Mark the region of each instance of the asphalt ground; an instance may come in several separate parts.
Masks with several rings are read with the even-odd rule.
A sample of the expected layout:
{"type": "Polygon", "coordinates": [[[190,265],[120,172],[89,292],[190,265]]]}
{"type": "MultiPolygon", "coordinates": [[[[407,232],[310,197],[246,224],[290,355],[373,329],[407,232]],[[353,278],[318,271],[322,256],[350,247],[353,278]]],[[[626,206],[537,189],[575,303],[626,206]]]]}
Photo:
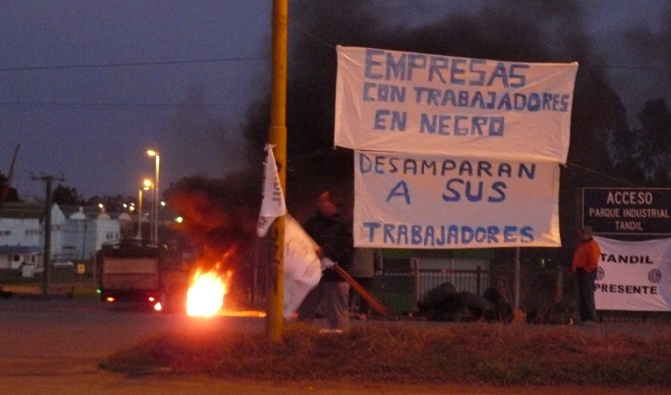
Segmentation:
{"type": "MultiPolygon", "coordinates": [[[[659,395],[668,393],[668,389],[652,388],[610,388],[563,386],[559,387],[501,387],[470,385],[428,385],[420,383],[367,385],[356,383],[324,382],[275,382],[224,380],[205,377],[178,377],[157,371],[132,370],[116,372],[100,368],[100,362],[113,353],[135,345],[148,337],[172,330],[192,330],[195,336],[201,331],[217,330],[265,331],[265,318],[220,316],[209,319],[196,319],[178,314],[165,314],[135,311],[129,308],[110,308],[102,302],[18,297],[9,299],[0,299],[0,394],[16,395],[85,394],[115,395],[119,394],[166,395],[234,394],[245,395],[305,394],[386,395],[415,394],[510,394],[571,395],[575,394],[606,395],[659,395]]],[[[606,324],[584,329],[596,331],[635,331],[639,333],[654,333],[655,327],[648,325],[624,324],[606,324]]],[[[547,330],[543,325],[518,325],[515,330],[547,330]]],[[[400,324],[416,325],[436,325],[441,323],[417,323],[409,322],[400,324]]],[[[359,325],[375,325],[375,321],[355,323],[359,325]]]]}

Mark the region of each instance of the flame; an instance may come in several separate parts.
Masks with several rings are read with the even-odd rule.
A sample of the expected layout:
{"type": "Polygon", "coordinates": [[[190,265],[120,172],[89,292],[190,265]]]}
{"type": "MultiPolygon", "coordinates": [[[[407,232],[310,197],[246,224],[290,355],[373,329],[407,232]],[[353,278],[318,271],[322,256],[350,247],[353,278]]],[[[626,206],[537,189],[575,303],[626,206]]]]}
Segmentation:
{"type": "Polygon", "coordinates": [[[206,273],[202,273],[199,267],[194,276],[192,284],[187,293],[187,303],[186,307],[188,316],[193,316],[210,317],[216,315],[222,307],[224,302],[224,296],[226,292],[226,285],[224,281],[214,269],[206,273]]]}

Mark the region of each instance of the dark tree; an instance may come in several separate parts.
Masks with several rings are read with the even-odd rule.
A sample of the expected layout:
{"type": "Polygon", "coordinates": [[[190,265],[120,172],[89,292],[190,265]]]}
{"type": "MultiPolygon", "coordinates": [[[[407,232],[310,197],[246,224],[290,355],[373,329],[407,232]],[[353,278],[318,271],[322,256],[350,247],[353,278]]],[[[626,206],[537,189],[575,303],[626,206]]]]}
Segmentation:
{"type": "Polygon", "coordinates": [[[612,134],[609,141],[609,145],[613,166],[618,177],[623,180],[628,184],[623,186],[637,185],[642,185],[645,179],[645,170],[641,158],[641,146],[640,135],[638,131],[626,129],[612,134]]]}
{"type": "Polygon", "coordinates": [[[640,160],[645,173],[645,179],[650,181],[654,184],[659,186],[668,185],[668,181],[671,180],[671,113],[664,99],[657,99],[655,100],[649,100],[645,105],[643,109],[638,115],[638,119],[641,125],[641,129],[635,131],[639,139],[640,160]]]}
{"type": "Polygon", "coordinates": [[[85,201],[82,197],[78,192],[76,188],[72,187],[65,186],[59,183],[54,189],[52,195],[52,201],[60,206],[74,206],[83,205],[85,201]]]}
{"type": "Polygon", "coordinates": [[[631,130],[624,130],[613,134],[609,144],[613,164],[619,177],[628,180],[632,186],[655,186],[662,187],[667,186],[671,176],[671,113],[664,99],[648,100],[643,109],[637,116],[641,127],[631,130]]]}
{"type": "Polygon", "coordinates": [[[127,206],[131,203],[136,203],[138,199],[130,197],[123,197],[122,195],[110,196],[98,196],[96,195],[86,200],[86,204],[92,206],[99,206],[101,203],[106,212],[121,212],[128,211],[127,206]]]}
{"type": "Polygon", "coordinates": [[[18,193],[16,189],[8,185],[8,179],[5,175],[0,172],[0,203],[13,202],[18,202],[20,201],[18,193]]]}

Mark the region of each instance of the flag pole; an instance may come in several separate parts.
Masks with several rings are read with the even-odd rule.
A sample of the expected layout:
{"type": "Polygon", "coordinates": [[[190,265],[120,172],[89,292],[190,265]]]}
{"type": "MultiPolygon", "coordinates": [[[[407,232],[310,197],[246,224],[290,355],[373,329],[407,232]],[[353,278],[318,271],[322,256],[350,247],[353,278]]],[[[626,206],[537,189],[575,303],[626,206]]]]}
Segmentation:
{"type": "MultiPolygon", "coordinates": [[[[272,48],[271,110],[269,136],[269,143],[273,146],[280,184],[282,191],[286,191],[286,142],[287,138],[286,117],[287,52],[288,0],[273,0],[273,8],[272,27],[273,31],[272,48]]],[[[270,230],[271,255],[270,262],[270,282],[268,290],[268,299],[266,321],[266,334],[272,341],[280,341],[283,335],[283,290],[284,280],[283,276],[284,266],[284,216],[280,216],[274,222],[270,230]]]]}

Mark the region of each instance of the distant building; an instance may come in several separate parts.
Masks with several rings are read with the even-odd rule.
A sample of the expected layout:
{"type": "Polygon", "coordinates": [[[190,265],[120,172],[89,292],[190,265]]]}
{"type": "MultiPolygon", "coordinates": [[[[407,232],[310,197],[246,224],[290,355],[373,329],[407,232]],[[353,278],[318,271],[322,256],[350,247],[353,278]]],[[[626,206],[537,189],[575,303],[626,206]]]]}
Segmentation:
{"type": "MultiPolygon", "coordinates": [[[[120,222],[118,216],[102,212],[98,208],[82,207],[67,207],[61,208],[55,203],[51,210],[51,262],[74,261],[86,260],[92,257],[95,252],[101,248],[103,243],[117,241],[121,238],[121,222],[125,222],[123,216],[120,222]]],[[[43,262],[44,236],[44,207],[34,201],[30,203],[8,203],[4,206],[0,220],[0,269],[19,269],[22,263],[31,263],[41,267],[43,262]]]]}

